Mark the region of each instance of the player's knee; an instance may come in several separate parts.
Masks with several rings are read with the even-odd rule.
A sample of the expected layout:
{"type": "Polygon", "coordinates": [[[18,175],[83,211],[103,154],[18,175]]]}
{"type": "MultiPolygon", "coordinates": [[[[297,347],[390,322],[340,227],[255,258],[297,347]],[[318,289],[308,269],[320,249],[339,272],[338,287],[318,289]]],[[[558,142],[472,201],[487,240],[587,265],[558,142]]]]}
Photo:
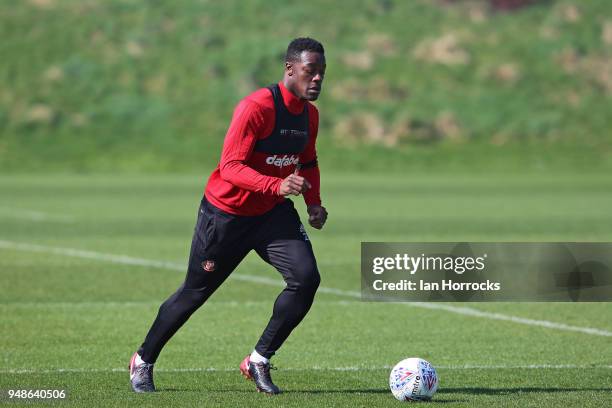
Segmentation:
{"type": "Polygon", "coordinates": [[[320,275],[318,271],[318,270],[315,269],[315,273],[312,275],[311,280],[310,286],[311,286],[313,292],[315,292],[319,286],[321,281],[320,275]]]}
{"type": "Polygon", "coordinates": [[[160,307],[160,312],[182,315],[186,313],[191,314],[205,302],[205,296],[201,291],[186,289],[182,287],[172,296],[163,303],[160,307]]]}
{"type": "Polygon", "coordinates": [[[315,265],[310,263],[305,263],[297,267],[295,271],[295,280],[294,284],[297,290],[302,292],[309,293],[315,293],[320,283],[320,275],[315,265]]]}
{"type": "Polygon", "coordinates": [[[184,289],[182,295],[185,302],[189,304],[193,305],[197,307],[201,306],[204,302],[206,298],[205,292],[198,290],[184,289]]]}

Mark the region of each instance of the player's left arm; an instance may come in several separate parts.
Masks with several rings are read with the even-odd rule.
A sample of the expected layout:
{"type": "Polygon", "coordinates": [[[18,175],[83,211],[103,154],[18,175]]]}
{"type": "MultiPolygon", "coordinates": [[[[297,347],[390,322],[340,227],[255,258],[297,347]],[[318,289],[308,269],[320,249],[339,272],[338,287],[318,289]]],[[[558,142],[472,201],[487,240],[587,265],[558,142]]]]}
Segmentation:
{"type": "Polygon", "coordinates": [[[299,156],[301,167],[299,171],[299,175],[305,178],[309,183],[311,187],[306,191],[303,194],[309,216],[309,224],[316,229],[321,229],[325,223],[327,218],[327,212],[321,201],[320,194],[320,173],[317,160],[316,146],[319,118],[318,111],[314,105],[309,104],[309,115],[310,119],[309,128],[310,135],[309,142],[304,151],[299,156]]]}

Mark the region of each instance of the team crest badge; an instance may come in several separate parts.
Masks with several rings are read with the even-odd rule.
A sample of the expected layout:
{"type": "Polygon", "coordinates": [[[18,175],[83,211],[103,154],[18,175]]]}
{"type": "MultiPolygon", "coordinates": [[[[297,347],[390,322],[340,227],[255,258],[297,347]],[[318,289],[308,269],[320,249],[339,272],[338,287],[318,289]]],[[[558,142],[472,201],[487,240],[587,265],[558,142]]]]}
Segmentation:
{"type": "Polygon", "coordinates": [[[211,260],[206,260],[201,263],[203,270],[207,272],[211,272],[215,271],[216,267],[215,261],[211,260]]]}

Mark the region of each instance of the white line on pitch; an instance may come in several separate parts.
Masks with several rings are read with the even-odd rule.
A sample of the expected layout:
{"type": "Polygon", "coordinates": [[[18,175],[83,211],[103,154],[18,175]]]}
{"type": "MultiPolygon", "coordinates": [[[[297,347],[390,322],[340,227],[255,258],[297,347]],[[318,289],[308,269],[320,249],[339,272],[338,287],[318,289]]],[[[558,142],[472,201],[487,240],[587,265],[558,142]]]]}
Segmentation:
{"type": "MultiPolygon", "coordinates": [[[[160,268],[183,271],[186,267],[180,263],[151,260],[121,255],[116,255],[69,248],[62,248],[0,240],[0,248],[24,251],[48,253],[81,258],[92,259],[114,263],[121,264],[160,268]]],[[[462,315],[517,323],[527,325],[600,336],[612,337],[612,332],[595,328],[574,326],[543,320],[538,320],[503,314],[481,311],[473,308],[436,303],[414,302],[405,302],[404,305],[434,310],[440,310],[462,315]]],[[[280,280],[257,276],[234,273],[232,277],[237,280],[275,286],[285,286],[280,280]]],[[[360,292],[324,287],[319,287],[318,292],[357,299],[361,298],[360,292]]]]}
{"type": "MultiPolygon", "coordinates": [[[[612,369],[612,365],[585,365],[563,364],[532,364],[528,365],[438,365],[435,369],[442,370],[488,370],[511,369],[612,369]]],[[[128,368],[66,368],[40,369],[23,368],[19,369],[10,369],[0,370],[0,374],[47,374],[70,373],[94,373],[117,372],[126,372],[128,368]]],[[[393,366],[367,366],[325,367],[316,366],[307,368],[293,367],[280,368],[283,371],[368,371],[389,370],[393,366]]],[[[239,370],[235,367],[218,368],[212,367],[194,367],[190,368],[156,368],[156,372],[174,373],[183,372],[236,372],[239,370]]]]}
{"type": "Polygon", "coordinates": [[[23,219],[36,222],[43,222],[50,221],[54,222],[71,223],[75,222],[75,218],[72,216],[57,214],[52,214],[36,210],[14,208],[10,207],[0,207],[0,214],[7,215],[19,219],[23,219]]]}

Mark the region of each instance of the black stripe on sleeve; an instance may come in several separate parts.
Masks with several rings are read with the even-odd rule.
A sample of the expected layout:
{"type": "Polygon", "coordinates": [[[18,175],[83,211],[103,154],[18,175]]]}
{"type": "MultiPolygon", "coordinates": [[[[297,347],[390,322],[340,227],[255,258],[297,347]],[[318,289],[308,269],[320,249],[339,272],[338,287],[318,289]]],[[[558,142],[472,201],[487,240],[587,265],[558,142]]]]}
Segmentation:
{"type": "Polygon", "coordinates": [[[315,159],[311,161],[306,163],[301,164],[301,169],[312,168],[316,167],[318,166],[318,162],[317,159],[315,159]]]}

